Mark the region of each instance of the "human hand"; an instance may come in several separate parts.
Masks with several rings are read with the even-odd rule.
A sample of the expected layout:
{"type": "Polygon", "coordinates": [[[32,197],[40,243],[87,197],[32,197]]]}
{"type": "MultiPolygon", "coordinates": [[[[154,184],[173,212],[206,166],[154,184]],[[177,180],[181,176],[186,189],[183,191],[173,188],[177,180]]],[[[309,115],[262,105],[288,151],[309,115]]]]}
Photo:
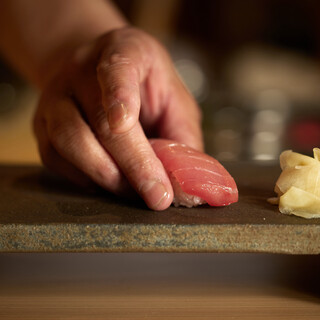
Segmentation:
{"type": "Polygon", "coordinates": [[[43,162],[49,168],[79,184],[86,185],[92,181],[109,191],[118,194],[127,193],[130,184],[152,210],[164,210],[171,204],[173,197],[172,187],[162,164],[153,151],[147,137],[159,137],[175,140],[202,151],[201,116],[197,105],[180,80],[165,49],[153,38],[141,31],[131,28],[123,28],[109,33],[101,37],[94,42],[77,48],[67,55],[45,86],[34,119],[34,130],[38,141],[40,154],[43,162]]]}

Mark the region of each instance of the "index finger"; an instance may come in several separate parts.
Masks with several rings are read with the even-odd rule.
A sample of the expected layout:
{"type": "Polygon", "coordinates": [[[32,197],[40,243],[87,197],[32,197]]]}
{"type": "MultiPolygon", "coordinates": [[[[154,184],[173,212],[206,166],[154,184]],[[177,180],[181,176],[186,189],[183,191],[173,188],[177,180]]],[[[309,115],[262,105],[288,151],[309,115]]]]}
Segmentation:
{"type": "Polygon", "coordinates": [[[105,137],[102,137],[102,142],[112,156],[132,185],[151,209],[158,210],[163,210],[171,205],[173,198],[173,190],[169,179],[161,162],[155,154],[149,142],[145,136],[139,121],[133,128],[125,133],[120,134],[108,133],[106,129],[105,137]]]}
{"type": "Polygon", "coordinates": [[[163,210],[169,207],[173,199],[173,190],[169,179],[161,162],[156,156],[150,144],[145,135],[139,121],[129,130],[123,133],[114,133],[110,130],[106,114],[101,105],[87,105],[83,107],[87,115],[89,121],[99,141],[112,157],[135,190],[144,200],[150,209],[157,210],[163,210]]]}
{"type": "Polygon", "coordinates": [[[160,160],[156,156],[139,122],[140,102],[140,84],[148,70],[145,55],[134,40],[106,50],[102,55],[99,66],[97,70],[99,83],[102,95],[102,104],[91,105],[96,99],[86,100],[83,107],[91,125],[100,142],[113,158],[131,184],[151,209],[158,210],[166,209],[171,204],[173,197],[172,186],[160,160]]]}
{"type": "MultiPolygon", "coordinates": [[[[97,76],[101,91],[102,97],[102,105],[107,114],[107,118],[110,130],[115,133],[123,133],[131,129],[139,121],[140,105],[140,85],[144,80],[149,69],[150,65],[150,53],[146,46],[148,46],[146,41],[142,40],[138,37],[130,36],[131,29],[126,32],[121,31],[121,38],[116,40],[115,44],[107,45],[102,53],[97,68],[97,76]]],[[[113,37],[117,38],[117,32],[113,32],[113,37]]]]}

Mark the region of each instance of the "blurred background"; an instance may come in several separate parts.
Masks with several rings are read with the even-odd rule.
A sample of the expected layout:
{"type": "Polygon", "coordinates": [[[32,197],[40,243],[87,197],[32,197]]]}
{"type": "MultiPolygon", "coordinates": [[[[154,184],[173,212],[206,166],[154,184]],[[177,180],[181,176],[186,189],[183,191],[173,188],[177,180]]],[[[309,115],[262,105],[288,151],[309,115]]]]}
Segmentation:
{"type": "MultiPolygon", "coordinates": [[[[312,154],[312,148],[320,144],[320,73],[319,68],[320,28],[320,2],[316,0],[189,0],[117,0],[116,3],[131,23],[148,31],[163,42],[171,54],[177,69],[184,81],[199,103],[203,111],[203,125],[207,152],[224,161],[249,160],[276,160],[283,149],[290,149],[308,154],[312,154]]],[[[37,91],[24,82],[5,62],[0,61],[0,162],[37,163],[39,159],[31,128],[31,121],[38,97],[37,91]]]]}
{"type": "MultiPolygon", "coordinates": [[[[312,148],[320,145],[320,72],[320,1],[312,0],[116,0],[117,4],[132,24],[142,28],[160,39],[170,51],[177,69],[202,108],[206,150],[221,161],[276,160],[283,149],[290,149],[308,154],[312,154],[312,148]]],[[[167,254],[49,255],[12,255],[1,254],[0,259],[0,315],[4,308],[10,314],[19,309],[25,316],[34,312],[37,300],[41,306],[37,311],[44,318],[54,312],[65,315],[74,310],[82,315],[94,308],[102,313],[110,296],[112,310],[116,310],[112,303],[127,306],[119,311],[146,314],[146,303],[148,315],[162,315],[168,307],[174,310],[174,302],[179,311],[191,312],[195,308],[197,316],[226,309],[238,318],[246,309],[249,314],[277,314],[316,319],[319,313],[319,261],[318,257],[276,255],[236,254],[214,255],[196,254],[184,255],[167,254]]],[[[40,163],[36,145],[31,128],[32,118],[38,99],[38,91],[23,81],[0,57],[0,162],[29,163],[40,163]]]]}

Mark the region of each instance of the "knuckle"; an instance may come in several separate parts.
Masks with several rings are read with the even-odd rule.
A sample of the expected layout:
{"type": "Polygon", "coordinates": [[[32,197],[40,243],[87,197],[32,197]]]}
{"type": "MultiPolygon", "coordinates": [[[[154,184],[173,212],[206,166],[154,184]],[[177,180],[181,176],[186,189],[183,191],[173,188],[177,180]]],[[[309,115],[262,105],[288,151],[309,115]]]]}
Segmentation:
{"type": "Polygon", "coordinates": [[[129,93],[131,92],[128,87],[128,85],[125,86],[120,84],[114,84],[109,86],[107,92],[104,94],[106,95],[105,97],[106,99],[111,98],[115,100],[117,102],[131,102],[126,100],[130,100],[131,97],[129,93]]]}
{"type": "Polygon", "coordinates": [[[114,66],[129,65],[133,64],[132,63],[131,59],[127,56],[119,52],[116,51],[111,54],[110,55],[108,61],[109,65],[114,66]]]}
{"type": "Polygon", "coordinates": [[[120,74],[124,72],[129,79],[136,78],[138,71],[136,65],[132,59],[132,58],[126,55],[116,51],[112,53],[106,58],[102,57],[96,68],[97,75],[98,79],[102,80],[107,78],[107,79],[113,76],[117,77],[120,74]]]}

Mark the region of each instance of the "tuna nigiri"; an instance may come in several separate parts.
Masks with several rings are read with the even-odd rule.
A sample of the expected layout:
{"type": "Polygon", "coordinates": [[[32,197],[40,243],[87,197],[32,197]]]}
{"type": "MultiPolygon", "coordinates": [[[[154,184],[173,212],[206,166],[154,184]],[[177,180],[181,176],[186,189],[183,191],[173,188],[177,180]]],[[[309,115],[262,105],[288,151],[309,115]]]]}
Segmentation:
{"type": "Polygon", "coordinates": [[[152,139],[150,142],[156,154],[161,161],[170,179],[174,192],[174,205],[177,206],[181,205],[189,207],[200,205],[206,203],[212,206],[225,206],[238,201],[238,192],[236,184],[234,180],[225,168],[215,159],[208,155],[191,148],[185,145],[170,140],[156,139],[152,139]]]}

